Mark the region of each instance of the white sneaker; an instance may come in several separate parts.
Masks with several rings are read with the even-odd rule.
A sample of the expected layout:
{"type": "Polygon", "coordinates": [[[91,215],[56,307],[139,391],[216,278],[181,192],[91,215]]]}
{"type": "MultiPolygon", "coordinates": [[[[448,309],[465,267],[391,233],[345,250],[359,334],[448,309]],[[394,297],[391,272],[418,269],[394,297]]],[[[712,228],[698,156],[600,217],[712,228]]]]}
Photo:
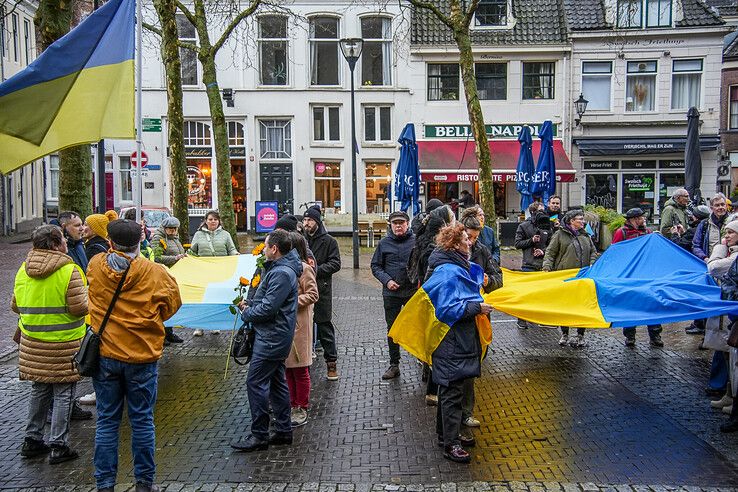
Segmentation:
{"type": "Polygon", "coordinates": [[[569,342],[569,338],[568,335],[562,335],[558,343],[562,346],[566,346],[569,342]]]}
{"type": "Polygon", "coordinates": [[[463,426],[464,425],[467,427],[480,427],[481,423],[480,421],[472,416],[469,416],[471,417],[467,417],[463,422],[463,426]]]}
{"type": "Polygon", "coordinates": [[[727,406],[731,406],[733,403],[733,398],[729,396],[726,394],[719,400],[715,401],[711,401],[710,406],[713,408],[721,409],[727,406]]]}
{"type": "Polygon", "coordinates": [[[584,336],[582,335],[578,335],[571,339],[570,344],[571,347],[583,347],[587,344],[584,340],[584,336]]]}
{"type": "Polygon", "coordinates": [[[78,400],[80,404],[89,405],[95,405],[96,403],[96,396],[95,392],[92,392],[92,393],[81,396],[78,400]]]}
{"type": "Polygon", "coordinates": [[[221,332],[221,330],[211,330],[211,334],[214,335],[219,335],[221,332]]]}
{"type": "Polygon", "coordinates": [[[193,333],[193,336],[203,336],[204,333],[202,329],[195,329],[193,333]]]}
{"type": "Polygon", "coordinates": [[[733,405],[731,405],[723,407],[722,412],[729,415],[732,413],[733,405]]]}
{"type": "Polygon", "coordinates": [[[308,415],[306,410],[302,408],[297,407],[292,409],[291,416],[291,421],[292,427],[297,427],[305,425],[307,423],[308,415]]]}

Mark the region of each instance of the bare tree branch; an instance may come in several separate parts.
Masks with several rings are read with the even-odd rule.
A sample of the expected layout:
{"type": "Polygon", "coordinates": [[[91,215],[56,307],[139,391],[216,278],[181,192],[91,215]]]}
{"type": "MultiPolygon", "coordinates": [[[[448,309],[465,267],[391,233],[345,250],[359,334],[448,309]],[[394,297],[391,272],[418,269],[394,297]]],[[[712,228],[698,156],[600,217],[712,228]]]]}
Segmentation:
{"type": "Polygon", "coordinates": [[[438,6],[428,1],[420,0],[407,0],[415,7],[431,11],[440,21],[453,31],[454,29],[454,24],[450,17],[449,17],[442,12],[438,6]]]}
{"type": "Polygon", "coordinates": [[[232,32],[242,20],[252,15],[261,4],[261,0],[251,0],[249,7],[239,13],[229,24],[225,29],[220,37],[212,47],[213,54],[217,53],[226,41],[232,32]]]}
{"type": "Polygon", "coordinates": [[[8,18],[10,15],[16,11],[18,7],[21,2],[21,0],[15,0],[15,1],[11,9],[7,11],[4,11],[4,15],[0,17],[0,19],[4,18],[8,18]]]}
{"type": "Polygon", "coordinates": [[[468,9],[465,14],[464,18],[465,22],[465,26],[470,26],[473,17],[476,12],[477,8],[479,4],[480,0],[471,0],[468,9]]]}
{"type": "Polygon", "coordinates": [[[177,8],[182,14],[186,16],[190,23],[194,26],[196,26],[197,20],[195,15],[179,0],[175,0],[175,5],[176,3],[177,8]]]}
{"type": "Polygon", "coordinates": [[[156,34],[160,36],[162,35],[162,31],[158,28],[153,25],[146,22],[143,22],[142,27],[147,30],[156,34]]]}

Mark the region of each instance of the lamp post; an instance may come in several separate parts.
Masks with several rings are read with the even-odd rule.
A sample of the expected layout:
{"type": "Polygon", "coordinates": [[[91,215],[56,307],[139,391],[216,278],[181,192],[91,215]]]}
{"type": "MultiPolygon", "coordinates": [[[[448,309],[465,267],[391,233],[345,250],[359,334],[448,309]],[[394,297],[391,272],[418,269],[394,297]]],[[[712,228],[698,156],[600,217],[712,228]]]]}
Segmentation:
{"type": "Polygon", "coordinates": [[[344,38],[339,41],[340,48],[343,55],[349,66],[351,82],[350,84],[351,98],[351,132],[352,138],[351,142],[352,164],[352,221],[353,269],[359,269],[359,248],[358,225],[358,204],[357,181],[357,172],[356,155],[358,150],[356,141],[354,77],[354,71],[356,64],[360,57],[363,45],[363,39],[359,38],[344,38]]]}
{"type": "Polygon", "coordinates": [[[576,112],[578,116],[575,120],[575,125],[578,126],[580,125],[581,119],[585,112],[589,101],[584,98],[581,92],[579,97],[574,103],[576,112]]]}

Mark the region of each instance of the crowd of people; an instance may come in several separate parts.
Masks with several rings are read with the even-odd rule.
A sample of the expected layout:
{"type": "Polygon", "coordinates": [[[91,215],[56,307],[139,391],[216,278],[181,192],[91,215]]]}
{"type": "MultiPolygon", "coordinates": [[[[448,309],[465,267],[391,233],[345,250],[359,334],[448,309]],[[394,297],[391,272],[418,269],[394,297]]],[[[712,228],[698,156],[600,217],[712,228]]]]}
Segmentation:
{"type": "MultiPolygon", "coordinates": [[[[69,420],[93,416],[78,403],[96,403],[97,415],[94,463],[98,490],[112,490],[116,482],[119,433],[124,403],[127,408],[132,437],[136,491],[159,490],[154,484],[155,463],[153,414],[157,391],[157,363],[166,344],[183,342],[166,323],[181,305],[178,286],[167,270],[187,255],[222,256],[240,254],[229,233],[223,229],[218,211],[209,211],[189,246],[182,244],[177,233],[181,225],[175,217],[166,218],[152,235],[131,209],[121,219],[112,211],[83,218],[73,212],[62,212],[55,223],[37,228],[32,235],[33,248],[16,275],[12,308],[19,316],[18,330],[20,378],[32,382],[26,431],[20,454],[28,459],[49,455],[49,463],[58,464],[79,457],[69,445],[69,420]],[[101,336],[99,372],[91,379],[95,393],[76,399],[75,390],[80,377],[71,361],[85,335],[87,326],[101,336]],[[47,439],[43,438],[47,421],[51,424],[47,439]]],[[[474,415],[474,379],[480,376],[485,346],[480,340],[480,319],[489,323],[490,306],[481,296],[503,286],[499,244],[480,207],[473,205],[456,212],[436,199],[428,201],[425,211],[412,219],[403,211],[390,213],[387,232],[374,251],[370,270],[381,285],[387,331],[419,288],[432,289],[442,280],[456,286],[443,293],[457,305],[458,315],[432,354],[433,365],[423,368],[427,404],[437,406],[436,430],[444,458],[463,464],[471,460],[468,448],[475,445],[472,429],[481,425],[474,415]]],[[[254,333],[253,352],[247,375],[247,391],[252,420],[249,434],[230,443],[235,450],[249,452],[292,443],[292,428],[307,424],[310,405],[311,374],[317,343],[322,350],[328,382],[339,380],[338,355],[332,305],[332,276],[342,268],[338,242],[326,230],[319,207],[310,207],[302,217],[282,216],[264,242],[265,263],[238,309],[242,320],[254,333]]],[[[522,270],[530,272],[582,268],[593,264],[599,256],[580,208],[563,213],[560,196],[551,196],[546,204],[534,202],[515,233],[515,247],[522,250],[522,270]]],[[[679,188],[665,206],[659,232],[706,262],[709,273],[719,279],[729,271],[738,253],[738,221],[730,214],[724,194],[715,195],[706,206],[689,207],[688,191],[679,188]]],[[[732,415],[721,431],[738,431],[738,406],[733,403],[728,352],[715,351],[707,394],[720,397],[711,404],[732,415]]],[[[614,232],[612,243],[630,240],[650,233],[642,208],[627,210],[624,225],[614,232]]],[[[389,365],[381,379],[390,380],[400,376],[400,346],[388,336],[389,365]]],[[[568,327],[561,326],[560,346],[584,347],[585,329],[570,337],[568,327]]],[[[662,348],[661,325],[647,326],[651,345],[662,348]]],[[[635,346],[635,326],[622,329],[626,348],[635,346]]],[[[704,333],[707,320],[695,320],[686,333],[704,333]]],[[[533,325],[526,320],[517,320],[521,330],[533,325]]]]}

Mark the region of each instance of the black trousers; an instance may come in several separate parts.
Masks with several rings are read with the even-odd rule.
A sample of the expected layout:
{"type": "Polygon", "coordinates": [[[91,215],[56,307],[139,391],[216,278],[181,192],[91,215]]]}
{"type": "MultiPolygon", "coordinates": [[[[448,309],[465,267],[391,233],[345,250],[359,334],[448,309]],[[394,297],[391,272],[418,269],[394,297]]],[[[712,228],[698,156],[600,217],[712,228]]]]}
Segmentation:
{"type": "Polygon", "coordinates": [[[438,385],[438,400],[436,422],[436,431],[439,437],[443,438],[444,446],[447,447],[456,444],[460,444],[459,437],[462,421],[462,405],[464,397],[464,380],[452,381],[449,386],[438,385]]]}
{"type": "Polygon", "coordinates": [[[337,359],[337,351],[335,335],[335,329],[331,321],[317,323],[317,334],[324,351],[324,358],[326,362],[335,362],[337,359]]]}
{"type": "MultiPolygon", "coordinates": [[[[394,323],[402,308],[409,300],[409,297],[402,297],[384,296],[383,301],[385,314],[385,318],[387,325],[387,331],[389,331],[394,323]]],[[[399,365],[400,359],[400,347],[389,336],[387,339],[389,349],[390,363],[392,365],[399,365]]]]}

